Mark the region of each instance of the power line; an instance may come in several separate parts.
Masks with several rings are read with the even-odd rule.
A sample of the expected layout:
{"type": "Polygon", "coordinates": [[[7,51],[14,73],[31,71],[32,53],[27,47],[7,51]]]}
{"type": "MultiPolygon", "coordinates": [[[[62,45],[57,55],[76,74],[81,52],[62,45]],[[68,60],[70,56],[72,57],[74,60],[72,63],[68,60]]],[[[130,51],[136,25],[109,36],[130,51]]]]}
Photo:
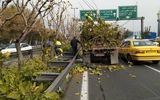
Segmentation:
{"type": "Polygon", "coordinates": [[[95,7],[91,5],[91,2],[86,0],[86,1],[93,9],[93,10],[97,9],[95,7]]]}
{"type": "Polygon", "coordinates": [[[129,22],[131,21],[129,20],[127,21],[123,24],[119,26],[123,26],[122,27],[125,25],[129,22]]]}
{"type": "Polygon", "coordinates": [[[94,5],[95,5],[96,9],[98,9],[98,7],[94,1],[92,0],[91,0],[94,5]]]}
{"type": "Polygon", "coordinates": [[[84,8],[81,4],[79,1],[79,3],[80,5],[83,10],[84,10],[84,8]]]}
{"type": "Polygon", "coordinates": [[[91,9],[95,9],[91,6],[89,5],[91,4],[89,4],[84,0],[82,1],[91,9]]]}

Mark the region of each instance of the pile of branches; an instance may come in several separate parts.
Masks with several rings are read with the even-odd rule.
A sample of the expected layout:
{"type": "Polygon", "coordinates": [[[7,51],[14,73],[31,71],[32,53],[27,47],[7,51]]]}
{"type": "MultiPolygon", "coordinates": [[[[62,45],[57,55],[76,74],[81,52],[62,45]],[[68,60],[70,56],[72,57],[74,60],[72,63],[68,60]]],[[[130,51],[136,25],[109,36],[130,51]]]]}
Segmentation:
{"type": "Polygon", "coordinates": [[[107,23],[103,20],[98,18],[96,22],[92,21],[94,20],[86,19],[83,24],[81,28],[81,40],[83,48],[83,49],[87,49],[87,50],[98,46],[110,48],[113,47],[117,47],[117,45],[119,45],[121,37],[120,31],[119,30],[117,26],[113,26],[112,24],[107,23]]]}

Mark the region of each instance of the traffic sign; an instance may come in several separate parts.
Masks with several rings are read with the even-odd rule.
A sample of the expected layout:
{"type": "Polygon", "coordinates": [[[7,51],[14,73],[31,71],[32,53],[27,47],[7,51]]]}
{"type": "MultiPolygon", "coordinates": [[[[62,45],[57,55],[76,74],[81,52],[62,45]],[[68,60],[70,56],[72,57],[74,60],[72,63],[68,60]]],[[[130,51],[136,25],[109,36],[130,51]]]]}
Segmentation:
{"type": "Polygon", "coordinates": [[[119,20],[132,20],[137,19],[137,6],[119,6],[119,20]]]}
{"type": "Polygon", "coordinates": [[[97,15],[97,10],[80,10],[80,20],[83,21],[84,21],[86,16],[88,15],[92,17],[94,21],[95,19],[96,21],[97,15]]]}
{"type": "Polygon", "coordinates": [[[100,19],[101,18],[105,20],[116,20],[117,18],[117,10],[115,9],[110,9],[106,10],[99,10],[100,15],[100,19]]]}

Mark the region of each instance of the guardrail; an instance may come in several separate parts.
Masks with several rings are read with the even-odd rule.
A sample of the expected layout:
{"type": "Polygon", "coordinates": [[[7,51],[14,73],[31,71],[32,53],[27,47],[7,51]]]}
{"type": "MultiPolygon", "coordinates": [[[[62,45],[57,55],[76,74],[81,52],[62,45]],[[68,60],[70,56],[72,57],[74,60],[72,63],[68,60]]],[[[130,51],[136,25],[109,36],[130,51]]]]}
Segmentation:
{"type": "Polygon", "coordinates": [[[46,92],[51,92],[56,91],[60,88],[58,87],[61,87],[62,84],[65,79],[69,73],[72,68],[76,58],[79,52],[79,50],[70,62],[66,67],[59,75],[53,82],[45,91],[46,92]]]}

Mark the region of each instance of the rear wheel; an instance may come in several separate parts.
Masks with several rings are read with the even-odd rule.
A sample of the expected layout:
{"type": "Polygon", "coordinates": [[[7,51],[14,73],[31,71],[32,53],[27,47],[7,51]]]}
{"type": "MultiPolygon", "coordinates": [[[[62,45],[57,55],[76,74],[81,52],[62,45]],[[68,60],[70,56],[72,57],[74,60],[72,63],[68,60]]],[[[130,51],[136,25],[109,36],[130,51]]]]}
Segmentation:
{"type": "Polygon", "coordinates": [[[127,60],[128,62],[132,62],[133,61],[130,55],[128,53],[127,56],[127,60]]]}
{"type": "Polygon", "coordinates": [[[158,64],[160,62],[158,61],[152,61],[153,64],[158,64]]]}

